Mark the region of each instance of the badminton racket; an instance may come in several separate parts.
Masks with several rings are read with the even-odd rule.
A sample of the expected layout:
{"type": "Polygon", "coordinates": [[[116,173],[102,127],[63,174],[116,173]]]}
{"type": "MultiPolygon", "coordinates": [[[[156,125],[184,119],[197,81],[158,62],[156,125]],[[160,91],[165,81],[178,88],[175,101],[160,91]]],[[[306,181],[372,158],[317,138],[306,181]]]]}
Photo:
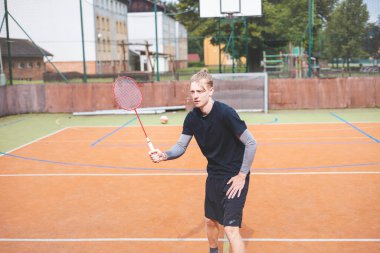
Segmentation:
{"type": "Polygon", "coordinates": [[[146,139],[150,151],[154,151],[154,147],[147,134],[138,114],[137,109],[141,104],[143,99],[143,95],[136,81],[129,77],[124,76],[117,78],[113,85],[113,90],[115,99],[118,105],[123,109],[129,111],[133,110],[137,117],[146,139]]]}

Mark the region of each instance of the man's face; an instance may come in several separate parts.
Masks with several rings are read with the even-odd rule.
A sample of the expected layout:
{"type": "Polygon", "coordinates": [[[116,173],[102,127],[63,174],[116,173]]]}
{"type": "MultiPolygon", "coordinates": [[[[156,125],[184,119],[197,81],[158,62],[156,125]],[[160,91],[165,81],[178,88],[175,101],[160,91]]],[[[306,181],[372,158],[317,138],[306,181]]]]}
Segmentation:
{"type": "Polygon", "coordinates": [[[209,88],[201,81],[196,82],[192,82],[190,86],[190,93],[195,107],[200,108],[204,107],[208,102],[213,93],[213,88],[209,88]]]}

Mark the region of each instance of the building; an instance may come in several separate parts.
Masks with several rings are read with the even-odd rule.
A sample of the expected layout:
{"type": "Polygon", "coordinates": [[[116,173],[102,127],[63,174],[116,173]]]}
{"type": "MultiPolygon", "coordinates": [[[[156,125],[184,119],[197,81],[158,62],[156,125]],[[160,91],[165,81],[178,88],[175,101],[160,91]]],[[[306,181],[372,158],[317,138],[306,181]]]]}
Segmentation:
{"type": "MultiPolygon", "coordinates": [[[[214,66],[219,65],[219,46],[217,45],[212,45],[211,42],[211,38],[209,38],[211,37],[205,38],[203,42],[204,46],[204,64],[207,66],[214,66]]],[[[232,58],[229,54],[224,52],[225,51],[221,51],[220,54],[221,65],[232,65],[232,58]]],[[[221,44],[221,49],[222,49],[226,46],[223,44],[221,44]]]]}
{"type": "MultiPolygon", "coordinates": [[[[44,58],[48,57],[52,57],[53,55],[47,51],[33,44],[31,41],[22,39],[10,39],[11,46],[12,68],[12,75],[14,80],[25,80],[29,81],[36,80],[43,80],[43,74],[46,69],[44,58]]],[[[6,38],[0,38],[1,60],[3,72],[7,78],[9,75],[9,62],[8,47],[6,38]]]]}
{"type": "Polygon", "coordinates": [[[93,0],[94,4],[94,15],[96,19],[95,27],[96,31],[96,73],[100,74],[105,73],[119,73],[128,71],[128,46],[126,43],[128,40],[128,34],[127,13],[128,15],[127,1],[105,0],[93,0]]]}
{"type": "Polygon", "coordinates": [[[130,49],[133,52],[140,55],[140,71],[151,71],[156,70],[156,53],[158,50],[158,68],[160,72],[166,72],[178,68],[183,68],[187,67],[187,30],[182,24],[172,18],[170,13],[166,13],[165,6],[157,3],[157,26],[155,21],[154,2],[149,0],[133,0],[129,6],[128,21],[128,25],[129,29],[128,34],[130,49]],[[158,44],[156,47],[156,28],[157,30],[157,36],[158,44]],[[150,47],[146,47],[147,43],[150,47]]]}
{"type": "MultiPolygon", "coordinates": [[[[9,29],[12,37],[21,39],[25,39],[29,36],[35,43],[52,53],[54,56],[51,60],[61,72],[83,72],[83,60],[85,57],[87,74],[92,74],[117,73],[127,71],[128,63],[128,50],[124,43],[128,41],[128,32],[127,15],[128,11],[127,0],[85,0],[81,1],[77,0],[40,0],[36,1],[22,0],[7,0],[9,13],[13,16],[9,16],[9,29]],[[83,56],[82,40],[81,17],[83,21],[84,47],[84,54],[83,56]],[[82,12],[80,7],[80,3],[82,3],[82,12]]],[[[4,5],[0,4],[0,16],[4,16],[4,5]]],[[[0,33],[1,37],[6,37],[4,25],[0,33]]]]}

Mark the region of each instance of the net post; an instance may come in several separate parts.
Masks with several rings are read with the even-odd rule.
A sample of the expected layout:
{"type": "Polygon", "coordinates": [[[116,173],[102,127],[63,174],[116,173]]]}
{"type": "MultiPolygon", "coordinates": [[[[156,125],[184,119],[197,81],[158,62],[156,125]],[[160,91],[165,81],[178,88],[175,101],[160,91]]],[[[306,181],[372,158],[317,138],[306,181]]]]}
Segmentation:
{"type": "Polygon", "coordinates": [[[266,71],[264,74],[264,113],[267,114],[268,112],[268,92],[269,94],[268,89],[268,74],[266,71]]]}

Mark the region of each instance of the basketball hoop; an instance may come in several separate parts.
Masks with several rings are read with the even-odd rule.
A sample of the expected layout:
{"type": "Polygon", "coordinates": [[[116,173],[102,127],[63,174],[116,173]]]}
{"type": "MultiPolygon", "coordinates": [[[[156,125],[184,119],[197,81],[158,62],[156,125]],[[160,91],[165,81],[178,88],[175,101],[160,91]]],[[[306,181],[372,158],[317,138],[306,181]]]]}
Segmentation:
{"type": "Polygon", "coordinates": [[[262,16],[262,0],[199,0],[200,18],[209,18],[218,17],[225,18],[223,17],[231,18],[232,16],[236,17],[257,16],[262,16]]]}
{"type": "MultiPolygon", "coordinates": [[[[230,23],[231,31],[225,51],[227,52],[228,46],[231,40],[232,56],[232,72],[235,73],[235,64],[234,43],[235,37],[234,33],[235,27],[235,17],[261,16],[262,16],[262,0],[199,0],[200,18],[225,18],[230,23]],[[215,7],[210,9],[210,6],[215,7]]],[[[221,73],[221,59],[220,61],[221,50],[219,50],[219,70],[221,73]]],[[[219,33],[220,35],[220,24],[219,27],[219,33]]],[[[248,29],[246,25],[246,30],[248,29]]],[[[220,46],[220,40],[219,43],[220,46]]]]}
{"type": "Polygon", "coordinates": [[[230,13],[223,13],[226,14],[226,19],[228,19],[229,20],[234,18],[234,14],[236,13],[232,12],[230,13]]]}
{"type": "Polygon", "coordinates": [[[227,20],[228,19],[232,19],[234,15],[234,14],[238,14],[241,13],[241,0],[220,0],[220,12],[222,16],[226,15],[227,20]]]}

